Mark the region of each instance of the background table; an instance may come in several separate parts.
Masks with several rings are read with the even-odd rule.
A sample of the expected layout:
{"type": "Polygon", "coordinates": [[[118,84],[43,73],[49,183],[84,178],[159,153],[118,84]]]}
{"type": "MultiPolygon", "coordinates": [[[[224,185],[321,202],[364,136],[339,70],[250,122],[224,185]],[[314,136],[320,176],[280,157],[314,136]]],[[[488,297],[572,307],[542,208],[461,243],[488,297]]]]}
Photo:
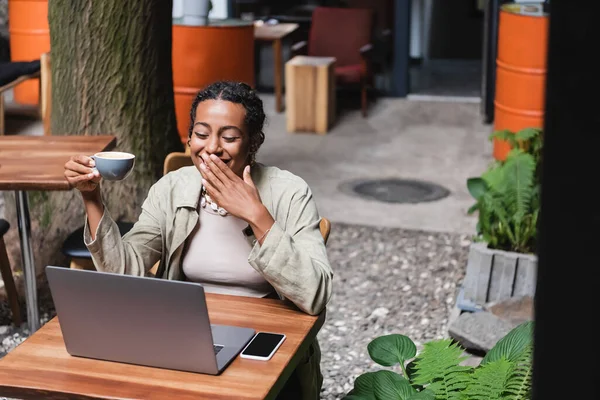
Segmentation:
{"type": "Polygon", "coordinates": [[[283,109],[282,104],[282,70],[283,66],[282,53],[282,39],[293,32],[298,29],[299,25],[295,23],[281,23],[273,25],[261,24],[255,24],[254,36],[255,35],[255,40],[268,41],[272,42],[274,62],[274,82],[276,102],[276,111],[280,113],[283,109]]]}
{"type": "Polygon", "coordinates": [[[107,135],[95,136],[11,136],[0,136],[0,191],[9,190],[15,190],[16,205],[25,283],[27,314],[29,329],[33,334],[39,327],[39,316],[37,300],[36,272],[31,241],[30,222],[27,190],[70,190],[70,186],[64,176],[64,165],[71,156],[78,154],[92,155],[98,152],[113,149],[116,145],[116,137],[107,135]]]}
{"type": "Polygon", "coordinates": [[[299,311],[288,303],[278,300],[207,294],[207,302],[211,323],[255,328],[255,330],[284,333],[287,338],[270,361],[261,361],[237,358],[218,376],[207,375],[104,361],[70,356],[66,351],[58,320],[54,318],[28,339],[0,360],[0,395],[22,399],[37,398],[58,398],[62,399],[79,398],[113,398],[126,399],[171,398],[180,400],[206,398],[254,399],[275,398],[315,338],[325,319],[325,311],[318,316],[311,316],[299,311]]]}

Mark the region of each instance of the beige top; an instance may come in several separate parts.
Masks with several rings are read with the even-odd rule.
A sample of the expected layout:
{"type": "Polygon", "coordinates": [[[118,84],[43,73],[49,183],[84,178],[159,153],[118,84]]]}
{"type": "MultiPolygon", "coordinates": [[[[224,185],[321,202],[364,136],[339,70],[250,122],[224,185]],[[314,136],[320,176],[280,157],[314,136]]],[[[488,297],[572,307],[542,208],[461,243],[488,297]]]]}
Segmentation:
{"type": "Polygon", "coordinates": [[[207,292],[232,295],[256,297],[263,297],[273,292],[273,288],[258,271],[249,264],[248,259],[252,247],[241,232],[248,224],[244,221],[231,215],[222,216],[208,208],[200,207],[199,220],[191,234],[186,245],[187,249],[182,261],[182,269],[187,279],[191,281],[201,283],[207,292]]]}

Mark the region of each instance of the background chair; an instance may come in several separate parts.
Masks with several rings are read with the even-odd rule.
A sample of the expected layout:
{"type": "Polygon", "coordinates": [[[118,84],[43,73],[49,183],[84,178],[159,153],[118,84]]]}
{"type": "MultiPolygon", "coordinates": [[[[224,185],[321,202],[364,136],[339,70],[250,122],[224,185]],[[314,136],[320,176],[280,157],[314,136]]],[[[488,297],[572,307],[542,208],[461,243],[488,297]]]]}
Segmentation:
{"type": "MultiPolygon", "coordinates": [[[[70,268],[74,269],[95,270],[91,256],[91,255],[84,242],[83,237],[84,227],[82,226],[71,233],[65,240],[62,247],[62,253],[66,256],[70,258],[70,268]]],[[[117,225],[122,236],[132,228],[134,224],[129,222],[117,221],[117,225]]]]}
{"type": "Polygon", "coordinates": [[[329,220],[323,217],[322,217],[320,221],[320,231],[325,243],[325,245],[327,244],[330,233],[331,228],[331,224],[329,220]]]}
{"type": "Polygon", "coordinates": [[[336,62],[334,71],[337,85],[343,86],[350,85],[359,85],[361,94],[361,106],[363,118],[367,116],[367,88],[372,87],[373,79],[371,63],[372,49],[372,35],[374,20],[373,9],[360,8],[316,7],[313,12],[308,42],[302,41],[292,45],[292,56],[301,55],[324,57],[336,57],[336,62]]]}
{"type": "Polygon", "coordinates": [[[51,133],[50,124],[51,120],[50,118],[52,105],[51,102],[51,69],[50,52],[41,54],[40,59],[40,112],[44,128],[44,135],[50,135],[51,133]]]}
{"type": "Polygon", "coordinates": [[[22,321],[21,317],[19,300],[11,268],[9,262],[5,244],[3,237],[10,227],[9,223],[4,219],[0,219],[0,272],[4,285],[9,305],[11,309],[13,322],[16,327],[20,326],[22,321]]]}
{"type": "Polygon", "coordinates": [[[29,62],[0,62],[0,136],[5,133],[4,93],[10,89],[27,80],[31,79],[40,78],[40,115],[43,121],[44,133],[46,135],[50,134],[50,110],[51,106],[50,65],[50,53],[45,53],[40,56],[40,60],[36,60],[29,62]]]}
{"type": "Polygon", "coordinates": [[[371,58],[371,63],[373,67],[373,74],[384,73],[391,67],[393,52],[393,43],[394,13],[394,0],[344,0],[343,3],[346,7],[355,8],[367,8],[373,10],[373,23],[374,31],[371,43],[373,47],[371,58]]]}

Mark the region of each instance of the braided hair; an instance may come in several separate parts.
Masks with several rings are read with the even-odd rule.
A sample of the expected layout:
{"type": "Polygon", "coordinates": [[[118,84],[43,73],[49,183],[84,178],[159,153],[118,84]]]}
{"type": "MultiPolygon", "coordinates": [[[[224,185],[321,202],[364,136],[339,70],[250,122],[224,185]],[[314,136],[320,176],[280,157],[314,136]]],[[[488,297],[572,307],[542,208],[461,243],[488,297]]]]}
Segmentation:
{"type": "Polygon", "coordinates": [[[243,105],[245,109],[246,113],[244,122],[248,131],[249,139],[249,153],[251,161],[253,164],[256,153],[264,141],[265,137],[263,130],[265,115],[262,101],[257,94],[255,90],[245,83],[229,81],[217,81],[207,86],[198,93],[193,101],[190,113],[190,122],[188,138],[192,136],[198,103],[208,100],[221,100],[243,105]]]}

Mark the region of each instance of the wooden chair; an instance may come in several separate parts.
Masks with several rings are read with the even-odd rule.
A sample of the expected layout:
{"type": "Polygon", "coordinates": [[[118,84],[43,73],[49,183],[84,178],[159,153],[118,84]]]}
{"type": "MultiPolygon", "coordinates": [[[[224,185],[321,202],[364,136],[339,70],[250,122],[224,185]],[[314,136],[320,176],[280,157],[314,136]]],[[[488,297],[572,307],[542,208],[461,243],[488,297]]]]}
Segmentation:
{"type": "Polygon", "coordinates": [[[50,122],[50,118],[52,105],[51,92],[52,85],[51,82],[51,69],[50,52],[42,54],[40,58],[40,112],[44,128],[44,135],[51,135],[50,122]]]}
{"type": "Polygon", "coordinates": [[[5,244],[3,237],[10,227],[9,223],[4,219],[0,219],[0,271],[2,279],[3,280],[8,302],[10,306],[12,314],[12,319],[15,326],[20,326],[22,321],[21,317],[19,300],[11,268],[9,262],[5,244]]]}
{"type": "Polygon", "coordinates": [[[331,228],[331,224],[329,220],[323,217],[322,217],[320,221],[320,231],[325,243],[326,244],[327,244],[331,228]]]}
{"type": "Polygon", "coordinates": [[[189,153],[179,152],[172,152],[167,155],[164,162],[163,171],[163,176],[170,172],[178,169],[182,167],[194,165],[193,164],[189,153]]]}

